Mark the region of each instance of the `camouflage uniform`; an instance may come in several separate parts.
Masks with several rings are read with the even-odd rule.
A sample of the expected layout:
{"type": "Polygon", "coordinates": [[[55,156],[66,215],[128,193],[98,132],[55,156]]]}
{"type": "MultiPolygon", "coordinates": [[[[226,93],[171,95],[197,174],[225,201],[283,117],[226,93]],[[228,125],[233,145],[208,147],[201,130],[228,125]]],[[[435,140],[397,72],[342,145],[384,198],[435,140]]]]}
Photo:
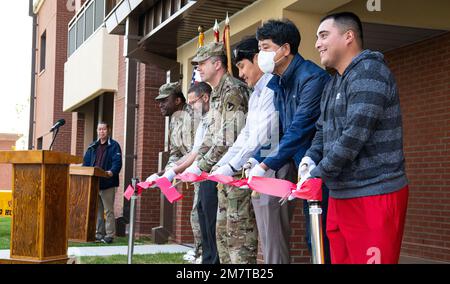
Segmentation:
{"type": "MultiPolygon", "coordinates": [[[[221,264],[256,264],[258,235],[255,217],[251,201],[251,190],[247,189],[243,190],[235,187],[218,184],[218,207],[216,225],[216,238],[217,248],[221,264]]],[[[211,96],[211,107],[215,110],[214,103],[222,107],[217,111],[221,113],[222,121],[225,121],[222,127],[213,127],[217,122],[217,112],[210,122],[211,130],[207,134],[214,134],[212,145],[221,145],[224,141],[228,142],[227,147],[218,148],[215,152],[215,155],[208,156],[198,164],[199,168],[210,171],[213,165],[218,162],[233,144],[245,124],[245,117],[238,114],[232,115],[230,111],[242,110],[241,114],[247,113],[248,109],[248,98],[251,91],[246,85],[227,74],[221,81],[211,96]],[[223,93],[228,87],[231,91],[234,87],[237,93],[234,100],[238,101],[239,95],[245,100],[245,110],[242,108],[231,107],[229,101],[225,100],[221,105],[218,101],[223,93]]]]}
{"type": "MultiPolygon", "coordinates": [[[[196,128],[193,119],[193,113],[192,108],[185,103],[182,110],[174,112],[170,117],[169,132],[169,159],[165,168],[166,170],[174,166],[176,162],[191,151],[196,128]]],[[[156,100],[165,99],[181,88],[180,83],[177,82],[173,83],[167,83],[161,86],[159,90],[159,96],[156,97],[156,100]]]]}
{"type": "Polygon", "coordinates": [[[256,264],[258,244],[258,234],[255,216],[251,200],[251,189],[242,189],[231,186],[218,184],[218,204],[217,225],[216,229],[217,237],[217,245],[221,264],[256,264]]]}
{"type": "Polygon", "coordinates": [[[245,115],[248,110],[248,102],[250,90],[245,84],[233,77],[227,73],[221,79],[217,87],[212,92],[210,96],[210,109],[208,113],[208,128],[202,145],[199,150],[198,167],[205,172],[210,172],[212,168],[222,157],[227,151],[229,147],[233,144],[239,133],[245,124],[245,115]]]}
{"type": "MultiPolygon", "coordinates": [[[[191,152],[195,135],[195,131],[197,128],[198,122],[194,120],[194,117],[192,109],[189,105],[185,104],[182,110],[174,113],[170,118],[169,131],[169,147],[170,151],[168,163],[165,168],[165,170],[175,166],[176,162],[191,152]]],[[[201,233],[196,206],[198,197],[198,184],[194,188],[194,201],[190,219],[194,237],[194,242],[195,244],[194,251],[197,257],[201,255],[201,233]]],[[[159,90],[159,95],[155,100],[163,99],[171,95],[176,89],[182,87],[177,83],[168,83],[161,86],[159,90]]]]}
{"type": "MultiPolygon", "coordinates": [[[[211,108],[209,114],[209,127],[203,144],[199,152],[201,157],[198,162],[198,167],[204,171],[210,172],[212,168],[222,157],[232,145],[237,137],[240,131],[245,124],[245,115],[248,109],[248,99],[250,91],[246,85],[226,73],[219,84],[213,91],[211,95],[211,108]],[[207,146],[212,144],[212,148],[207,146]]],[[[256,223],[253,211],[251,205],[250,193],[237,189],[224,190],[222,185],[218,184],[218,208],[216,228],[216,236],[217,248],[221,264],[234,263],[256,263],[256,259],[257,237],[254,238],[252,232],[255,231],[256,223]],[[249,237],[244,236],[249,233],[249,237]]]]}
{"type": "MultiPolygon", "coordinates": [[[[245,124],[245,115],[248,110],[248,102],[250,91],[245,84],[226,73],[221,79],[219,83],[213,90],[210,96],[210,108],[207,119],[208,126],[203,143],[198,152],[197,166],[203,171],[210,172],[214,165],[219,161],[236,139],[239,133],[245,124]]],[[[211,249],[206,255],[211,263],[215,263],[214,248],[210,246],[212,241],[217,248],[221,263],[230,263],[227,259],[222,260],[222,255],[227,255],[227,252],[221,249],[218,240],[221,234],[216,234],[217,227],[211,229],[209,224],[217,224],[217,222],[207,223],[204,230],[213,237],[215,236],[216,240],[211,240],[205,235],[203,239],[211,249]]],[[[223,44],[219,43],[211,43],[203,47],[199,48],[195,57],[192,61],[193,64],[204,61],[213,56],[221,56],[225,55],[223,44]]],[[[217,214],[213,217],[209,215],[215,200],[202,200],[203,196],[203,190],[210,190],[201,188],[200,193],[200,203],[202,204],[199,209],[210,217],[215,219],[219,216],[217,214]]]]}
{"type": "Polygon", "coordinates": [[[191,226],[193,234],[194,240],[194,248],[195,256],[196,258],[201,256],[202,255],[202,251],[201,240],[202,239],[200,226],[197,207],[198,201],[199,184],[198,183],[194,183],[194,192],[193,205],[190,218],[191,226]]]}

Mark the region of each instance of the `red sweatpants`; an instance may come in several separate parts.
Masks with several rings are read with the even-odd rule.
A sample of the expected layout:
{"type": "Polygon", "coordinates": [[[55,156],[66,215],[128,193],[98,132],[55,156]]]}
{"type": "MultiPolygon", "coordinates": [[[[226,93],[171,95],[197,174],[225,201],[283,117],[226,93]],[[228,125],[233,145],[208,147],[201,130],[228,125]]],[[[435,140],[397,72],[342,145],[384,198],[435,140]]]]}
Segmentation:
{"type": "Polygon", "coordinates": [[[326,232],[330,243],[331,260],[333,264],[393,264],[398,263],[400,252],[405,220],[408,198],[408,185],[400,190],[389,194],[347,199],[335,199],[330,197],[328,207],[326,232]]]}

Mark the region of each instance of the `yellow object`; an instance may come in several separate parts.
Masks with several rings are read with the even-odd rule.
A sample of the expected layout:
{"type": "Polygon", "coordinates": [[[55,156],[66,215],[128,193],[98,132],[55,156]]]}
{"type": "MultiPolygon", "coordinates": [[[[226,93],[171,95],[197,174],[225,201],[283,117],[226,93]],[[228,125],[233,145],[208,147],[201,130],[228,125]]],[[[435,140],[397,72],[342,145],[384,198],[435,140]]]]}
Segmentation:
{"type": "Polygon", "coordinates": [[[199,26],[198,29],[199,34],[198,41],[198,48],[204,46],[204,36],[205,38],[203,26],[199,26]]]}
{"type": "Polygon", "coordinates": [[[0,217],[11,217],[12,215],[12,191],[10,190],[0,190],[0,217]]]}

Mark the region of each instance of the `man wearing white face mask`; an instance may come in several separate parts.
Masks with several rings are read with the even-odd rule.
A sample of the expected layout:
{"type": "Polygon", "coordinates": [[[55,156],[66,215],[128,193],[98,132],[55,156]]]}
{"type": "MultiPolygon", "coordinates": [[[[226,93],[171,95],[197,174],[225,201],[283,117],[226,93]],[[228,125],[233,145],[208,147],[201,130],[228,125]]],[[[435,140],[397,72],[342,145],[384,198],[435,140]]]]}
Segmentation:
{"type": "MultiPolygon", "coordinates": [[[[253,36],[245,38],[239,42],[234,50],[234,62],[239,71],[239,75],[253,91],[250,96],[246,123],[233,145],[215,166],[216,170],[210,175],[240,176],[242,168],[248,159],[258,154],[262,147],[270,141],[271,137],[268,133],[279,130],[271,129],[272,123],[278,125],[273,100],[274,93],[268,85],[274,76],[270,74],[264,74],[257,65],[258,41],[253,36]]],[[[221,264],[255,264],[257,259],[258,239],[258,233],[255,215],[266,216],[266,212],[257,211],[257,207],[252,206],[252,190],[238,188],[228,185],[222,185],[223,189],[218,191],[218,209],[216,230],[217,234],[217,245],[221,264]]],[[[264,252],[264,235],[259,235],[263,242],[261,246],[264,252]]]]}
{"type": "MultiPolygon", "coordinates": [[[[257,30],[256,36],[259,41],[260,52],[258,59],[258,63],[262,72],[275,74],[279,76],[279,88],[275,92],[275,108],[278,112],[281,124],[281,140],[275,152],[267,157],[250,171],[249,176],[250,180],[253,176],[263,176],[268,169],[280,172],[286,172],[285,179],[289,177],[287,173],[295,171],[306,151],[310,147],[315,131],[315,123],[320,114],[320,102],[322,90],[329,79],[328,73],[312,62],[303,58],[298,52],[300,41],[300,33],[296,26],[289,20],[270,20],[257,30]],[[283,167],[288,167],[284,171],[283,167]]],[[[284,232],[285,247],[289,247],[289,223],[291,216],[289,206],[292,210],[293,203],[281,208],[284,213],[279,216],[289,216],[289,221],[284,218],[280,222],[287,223],[284,232]]],[[[308,229],[309,215],[305,213],[307,222],[307,242],[310,243],[308,229]]],[[[292,181],[296,182],[295,177],[292,181]]]]}

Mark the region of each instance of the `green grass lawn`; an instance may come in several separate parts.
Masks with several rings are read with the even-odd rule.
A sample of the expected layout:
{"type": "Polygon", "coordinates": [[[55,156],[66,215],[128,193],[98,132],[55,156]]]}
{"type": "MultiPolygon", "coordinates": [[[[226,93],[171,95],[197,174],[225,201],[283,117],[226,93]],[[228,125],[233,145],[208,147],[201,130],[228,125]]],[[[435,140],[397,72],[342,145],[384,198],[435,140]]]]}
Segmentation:
{"type": "MultiPolygon", "coordinates": [[[[166,253],[161,253],[157,254],[137,255],[133,255],[133,264],[186,264],[189,263],[182,259],[184,253],[178,253],[174,254],[166,253]]],[[[112,256],[87,256],[78,258],[78,263],[83,264],[127,264],[127,255],[114,255],[112,256]]],[[[0,217],[0,249],[10,249],[10,228],[11,218],[0,217]]],[[[99,246],[113,246],[128,245],[128,237],[117,237],[112,244],[96,243],[81,243],[69,242],[69,246],[74,247],[99,246]]],[[[151,238],[145,237],[135,240],[135,245],[152,244],[151,238]]]]}
{"type": "MultiPolygon", "coordinates": [[[[171,253],[162,253],[158,254],[136,255],[134,254],[132,264],[187,264],[189,263],[183,260],[183,253],[169,254],[171,253]]],[[[79,258],[79,264],[127,264],[127,255],[114,255],[112,256],[102,257],[98,257],[88,256],[79,258]]]]}
{"type": "Polygon", "coordinates": [[[10,224],[11,218],[7,217],[0,217],[0,249],[9,249],[10,247],[10,224]]]}
{"type": "MultiPolygon", "coordinates": [[[[10,249],[10,230],[11,218],[4,217],[0,217],[0,249],[10,249]]],[[[117,246],[128,245],[128,237],[116,237],[113,243],[109,244],[99,243],[83,243],[69,242],[69,247],[75,247],[98,246],[117,246]]],[[[152,244],[151,238],[147,237],[142,237],[134,241],[135,245],[152,244]]]]}

